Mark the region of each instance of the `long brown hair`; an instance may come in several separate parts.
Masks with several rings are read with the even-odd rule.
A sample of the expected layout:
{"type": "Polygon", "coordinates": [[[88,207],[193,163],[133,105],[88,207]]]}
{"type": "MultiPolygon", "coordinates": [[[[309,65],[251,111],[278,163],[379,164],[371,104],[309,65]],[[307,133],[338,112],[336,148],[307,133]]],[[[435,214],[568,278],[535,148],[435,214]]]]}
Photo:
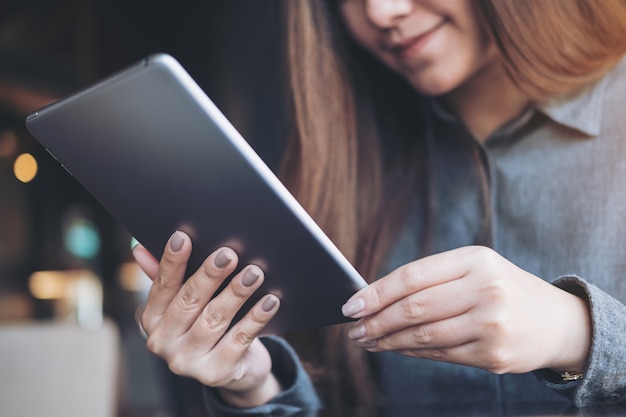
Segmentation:
{"type": "MultiPolygon", "coordinates": [[[[413,195],[421,196],[422,204],[427,205],[427,144],[422,100],[412,89],[351,42],[341,23],[335,1],[308,0],[285,0],[287,51],[290,80],[289,100],[294,130],[286,151],[281,172],[288,187],[347,257],[369,281],[375,279],[390,246],[401,225],[413,195]]],[[[479,17],[499,47],[509,74],[516,83],[534,99],[541,100],[577,87],[599,78],[613,66],[625,52],[626,0],[585,1],[581,0],[480,0],[477,5],[479,17]]],[[[295,333],[286,336],[296,349],[326,403],[334,405],[364,405],[377,403],[377,388],[367,354],[346,338],[346,325],[295,333]]]]}
{"type": "Polygon", "coordinates": [[[530,0],[525,1],[507,0],[480,0],[478,5],[485,22],[503,56],[505,66],[510,76],[524,92],[536,101],[542,101],[576,89],[600,78],[621,60],[626,50],[626,0],[558,0],[554,1],[530,0]]]}
{"type": "MultiPolygon", "coordinates": [[[[334,7],[325,1],[287,1],[287,52],[290,70],[290,93],[294,130],[284,158],[281,173],[288,187],[322,227],[344,254],[368,280],[374,279],[394,234],[400,225],[407,207],[412,178],[424,177],[413,172],[424,165],[415,161],[424,152],[418,152],[419,140],[409,141],[400,136],[417,130],[406,125],[418,123],[420,100],[402,80],[389,72],[357,48],[346,35],[334,7]],[[399,112],[407,112],[410,107],[417,116],[397,118],[399,112]],[[384,144],[379,139],[383,129],[390,137],[384,144]]],[[[376,402],[375,383],[364,350],[346,342],[345,325],[331,328],[300,332],[287,337],[297,350],[327,403],[367,404],[376,402]]]]}

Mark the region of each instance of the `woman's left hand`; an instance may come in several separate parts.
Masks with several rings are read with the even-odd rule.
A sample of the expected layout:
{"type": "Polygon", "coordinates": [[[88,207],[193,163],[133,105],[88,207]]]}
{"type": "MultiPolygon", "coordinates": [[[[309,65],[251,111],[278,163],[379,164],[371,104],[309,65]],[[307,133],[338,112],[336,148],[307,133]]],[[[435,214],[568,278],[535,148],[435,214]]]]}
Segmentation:
{"type": "Polygon", "coordinates": [[[473,246],[457,249],[423,258],[403,266],[356,293],[342,308],[346,316],[360,319],[349,331],[348,336],[368,351],[394,351],[410,356],[467,365],[485,369],[495,373],[522,373],[544,368],[551,368],[558,371],[584,369],[590,346],[591,333],[590,314],[584,300],[560,289],[517,267],[489,248],[473,246]]]}

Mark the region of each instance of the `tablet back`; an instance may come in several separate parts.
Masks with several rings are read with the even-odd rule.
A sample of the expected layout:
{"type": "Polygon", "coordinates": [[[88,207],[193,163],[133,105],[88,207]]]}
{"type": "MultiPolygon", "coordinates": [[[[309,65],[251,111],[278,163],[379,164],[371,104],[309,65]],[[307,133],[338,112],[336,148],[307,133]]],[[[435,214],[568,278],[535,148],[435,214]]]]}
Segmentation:
{"type": "Polygon", "coordinates": [[[26,124],[29,131],[120,223],[159,260],[170,234],[180,229],[191,236],[194,247],[187,274],[193,273],[209,253],[223,245],[232,247],[240,255],[240,267],[252,262],[262,267],[266,276],[264,284],[239,313],[239,317],[266,292],[276,293],[281,299],[281,308],[263,334],[275,334],[297,329],[322,326],[346,321],[339,308],[365,282],[218,109],[174,58],[165,54],[156,54],[91,87],[29,115],[26,124]]]}

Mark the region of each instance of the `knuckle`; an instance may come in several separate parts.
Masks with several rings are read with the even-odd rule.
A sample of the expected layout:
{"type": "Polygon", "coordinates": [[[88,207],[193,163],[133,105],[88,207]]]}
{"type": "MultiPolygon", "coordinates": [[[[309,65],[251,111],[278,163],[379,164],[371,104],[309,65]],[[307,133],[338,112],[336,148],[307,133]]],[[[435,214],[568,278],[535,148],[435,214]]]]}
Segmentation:
{"type": "Polygon", "coordinates": [[[422,304],[415,300],[413,300],[409,297],[401,300],[401,306],[404,317],[413,323],[419,320],[423,315],[424,308],[422,304]]]}
{"type": "Polygon", "coordinates": [[[184,285],[179,292],[179,296],[178,298],[180,306],[184,309],[187,309],[195,307],[199,304],[199,300],[194,289],[187,285],[184,285]]]}
{"type": "Polygon", "coordinates": [[[426,328],[422,326],[417,326],[419,327],[414,328],[412,332],[412,336],[413,342],[419,346],[428,346],[432,343],[433,339],[433,335],[426,328]]]}
{"type": "Polygon", "coordinates": [[[232,280],[229,286],[232,293],[235,297],[239,299],[243,299],[247,298],[250,294],[252,292],[253,288],[246,287],[241,284],[238,280],[232,280]]]}
{"type": "Polygon", "coordinates": [[[484,268],[490,269],[497,266],[496,264],[499,257],[496,251],[491,248],[484,246],[472,246],[467,248],[467,256],[471,258],[474,264],[480,265],[484,268]]]}
{"type": "Polygon", "coordinates": [[[164,344],[161,336],[156,332],[151,334],[146,341],[146,346],[149,351],[158,356],[162,356],[165,351],[165,344],[164,344]]]}
{"type": "Polygon", "coordinates": [[[428,351],[428,353],[427,358],[436,361],[446,361],[447,357],[448,357],[447,352],[446,350],[442,349],[433,349],[428,351]]]}
{"type": "Polygon", "coordinates": [[[165,271],[159,270],[153,282],[152,286],[155,290],[160,291],[166,291],[176,287],[181,284],[175,282],[166,276],[169,274],[165,271]]]}
{"type": "Polygon", "coordinates": [[[206,276],[212,279],[216,278],[220,275],[219,273],[213,265],[213,264],[210,259],[206,259],[202,264],[201,269],[202,273],[206,276]]]}
{"type": "Polygon", "coordinates": [[[497,341],[508,339],[512,329],[508,315],[504,310],[494,310],[491,314],[487,321],[484,325],[490,335],[491,340],[497,341]]]}
{"type": "Polygon", "coordinates": [[[381,333],[381,326],[382,324],[380,319],[376,315],[369,318],[363,322],[364,325],[366,329],[366,334],[370,336],[371,337],[375,337],[381,333]]]}
{"type": "Polygon", "coordinates": [[[251,344],[255,337],[254,333],[247,329],[240,329],[235,331],[234,331],[232,335],[232,339],[233,343],[240,347],[245,348],[251,344]]]}
{"type": "Polygon", "coordinates": [[[493,312],[499,312],[498,316],[511,305],[510,299],[513,297],[518,297],[510,291],[509,282],[505,277],[499,276],[493,277],[486,277],[485,281],[481,286],[481,292],[485,301],[484,307],[494,310],[493,312]]]}
{"type": "Polygon", "coordinates": [[[220,312],[213,308],[207,307],[203,310],[202,317],[202,321],[204,326],[208,329],[213,331],[222,329],[226,326],[226,322],[223,316],[220,312]]]}
{"type": "Polygon", "coordinates": [[[370,288],[374,289],[368,295],[369,299],[367,303],[372,305],[373,306],[380,306],[384,297],[384,292],[385,290],[383,285],[374,285],[370,288]]]}
{"type": "Polygon", "coordinates": [[[181,261],[170,258],[166,253],[161,260],[159,269],[153,282],[154,285],[158,287],[169,288],[180,284],[174,279],[169,276],[184,267],[185,263],[181,261]]]}
{"type": "Polygon", "coordinates": [[[423,280],[425,273],[423,265],[416,262],[414,262],[407,265],[400,270],[400,279],[402,284],[407,288],[412,288],[415,286],[415,282],[419,282],[423,280]]]}
{"type": "Polygon", "coordinates": [[[494,299],[499,299],[505,296],[507,291],[507,286],[504,278],[498,277],[499,278],[494,278],[490,280],[488,284],[486,289],[490,296],[494,297],[494,299]]]}
{"type": "Polygon", "coordinates": [[[180,375],[186,375],[187,369],[187,362],[184,355],[176,354],[168,363],[168,367],[173,374],[180,375]]]}
{"type": "Polygon", "coordinates": [[[496,253],[493,249],[486,246],[481,246],[475,245],[477,246],[472,246],[468,248],[469,254],[478,261],[485,262],[492,262],[495,258],[496,253]]]}
{"type": "Polygon", "coordinates": [[[214,367],[211,366],[197,378],[203,384],[210,387],[220,387],[225,385],[229,382],[230,378],[222,373],[222,369],[218,366],[214,367]]]}
{"type": "Polygon", "coordinates": [[[490,322],[490,326],[497,334],[502,335],[508,333],[508,320],[507,315],[503,312],[498,313],[493,315],[490,322]]]}
{"type": "Polygon", "coordinates": [[[511,356],[508,351],[509,350],[499,347],[489,351],[486,358],[487,362],[486,368],[491,372],[497,374],[503,374],[508,372],[510,368],[510,363],[511,356]]]}
{"type": "Polygon", "coordinates": [[[216,382],[215,374],[215,370],[211,367],[207,367],[201,372],[199,372],[196,378],[200,383],[206,386],[211,387],[216,387],[218,386],[216,382]]]}

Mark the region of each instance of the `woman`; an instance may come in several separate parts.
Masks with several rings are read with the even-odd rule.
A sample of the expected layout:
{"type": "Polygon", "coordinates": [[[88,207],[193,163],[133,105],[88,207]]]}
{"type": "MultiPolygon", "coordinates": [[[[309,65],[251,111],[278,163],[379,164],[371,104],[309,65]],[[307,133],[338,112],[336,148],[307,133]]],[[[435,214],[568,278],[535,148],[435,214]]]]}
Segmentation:
{"type": "Polygon", "coordinates": [[[279,299],[267,294],[244,320],[225,332],[238,307],[262,283],[262,270],[249,265],[221,295],[210,301],[210,296],[236,265],[236,254],[229,248],[218,250],[188,282],[180,284],[191,245],[190,238],[176,231],[159,264],[139,246],[134,251],[137,261],[155,281],[142,318],[150,350],[166,359],[175,373],[193,377],[208,387],[208,405],[224,413],[248,413],[318,407],[322,404],[392,404],[451,401],[556,401],[562,395],[578,407],[621,402],[626,394],[626,286],[623,278],[626,268],[621,242],[626,241],[624,192],[626,123],[621,115],[626,87],[626,1],[600,1],[340,0],[336,1],[286,1],[294,131],[284,159],[283,176],[288,186],[345,254],[372,283],[345,303],[344,315],[360,319],[355,324],[288,335],[300,359],[281,338],[255,338],[279,307],[279,299]]]}

